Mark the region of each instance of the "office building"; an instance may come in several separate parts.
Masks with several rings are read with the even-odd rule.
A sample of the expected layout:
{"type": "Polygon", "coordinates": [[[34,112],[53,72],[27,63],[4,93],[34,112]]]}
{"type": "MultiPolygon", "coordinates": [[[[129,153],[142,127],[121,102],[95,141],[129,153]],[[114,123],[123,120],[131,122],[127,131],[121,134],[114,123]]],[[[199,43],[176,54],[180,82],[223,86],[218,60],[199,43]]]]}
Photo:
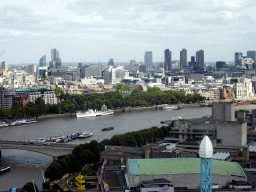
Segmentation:
{"type": "Polygon", "coordinates": [[[149,51],[145,52],[144,60],[144,64],[148,70],[149,69],[152,68],[153,64],[153,58],[152,51],[149,51]]]}
{"type": "Polygon", "coordinates": [[[1,63],[1,67],[2,71],[6,71],[7,73],[8,69],[8,62],[4,61],[2,62],[1,63]]]}
{"type": "Polygon", "coordinates": [[[226,65],[227,64],[223,61],[217,61],[216,64],[216,68],[219,69],[224,68],[226,65]]]}
{"type": "Polygon", "coordinates": [[[59,58],[59,51],[56,49],[51,49],[51,61],[54,62],[55,61],[56,63],[59,58]]]}
{"type": "Polygon", "coordinates": [[[146,72],[146,65],[143,65],[139,66],[139,72],[147,73],[146,72]]]}
{"type": "Polygon", "coordinates": [[[197,67],[198,69],[196,70],[203,72],[204,70],[204,51],[202,50],[200,50],[196,52],[196,59],[197,67]]]}
{"type": "Polygon", "coordinates": [[[27,72],[32,75],[36,74],[37,70],[37,66],[34,64],[30,64],[32,65],[28,65],[27,72]]]}
{"type": "Polygon", "coordinates": [[[45,104],[49,104],[54,105],[52,104],[57,104],[57,99],[55,91],[54,91],[51,89],[42,88],[38,87],[35,87],[31,88],[19,88],[15,90],[16,94],[16,95],[20,95],[23,96],[28,95],[29,101],[34,103],[37,98],[41,97],[45,103],[45,104]]]}
{"type": "Polygon", "coordinates": [[[2,108],[6,110],[11,108],[12,106],[12,98],[15,94],[14,90],[10,89],[7,89],[3,87],[0,87],[0,108],[2,108]]]}
{"type": "Polygon", "coordinates": [[[236,52],[235,55],[235,68],[238,68],[236,67],[241,66],[241,61],[243,58],[242,53],[240,52],[236,52]]]}
{"type": "Polygon", "coordinates": [[[171,55],[171,51],[168,50],[170,49],[166,49],[164,53],[165,57],[165,61],[164,66],[165,71],[167,71],[171,70],[171,60],[172,62],[171,55]]]}
{"type": "Polygon", "coordinates": [[[47,66],[46,65],[46,55],[45,55],[41,57],[39,61],[39,67],[47,66]]]}
{"type": "Polygon", "coordinates": [[[102,77],[102,65],[92,65],[84,69],[84,73],[83,77],[92,77],[90,76],[95,77],[102,77]]]}
{"type": "Polygon", "coordinates": [[[247,58],[252,58],[250,59],[254,60],[255,63],[256,57],[256,51],[254,50],[250,50],[252,51],[247,51],[247,58]]]}
{"type": "Polygon", "coordinates": [[[109,59],[108,65],[110,66],[114,66],[114,59],[109,59]]]}
{"type": "Polygon", "coordinates": [[[182,67],[187,66],[187,50],[186,49],[182,49],[182,51],[180,51],[180,68],[184,68],[182,67]]]}

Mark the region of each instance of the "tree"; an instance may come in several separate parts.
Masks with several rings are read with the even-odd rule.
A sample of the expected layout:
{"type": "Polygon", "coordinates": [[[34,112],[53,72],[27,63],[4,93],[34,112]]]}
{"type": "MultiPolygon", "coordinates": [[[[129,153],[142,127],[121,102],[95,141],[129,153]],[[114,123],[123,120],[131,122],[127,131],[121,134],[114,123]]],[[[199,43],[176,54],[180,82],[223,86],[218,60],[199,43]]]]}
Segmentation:
{"type": "Polygon", "coordinates": [[[54,90],[56,94],[64,94],[64,90],[59,87],[54,88],[56,89],[52,89],[54,90]]]}
{"type": "Polygon", "coordinates": [[[62,177],[63,173],[63,168],[61,164],[55,161],[51,163],[47,168],[45,172],[45,177],[50,179],[51,180],[60,179],[62,177]]]}
{"type": "Polygon", "coordinates": [[[36,184],[32,182],[30,182],[26,183],[21,189],[20,192],[38,192],[38,189],[36,184]]]}

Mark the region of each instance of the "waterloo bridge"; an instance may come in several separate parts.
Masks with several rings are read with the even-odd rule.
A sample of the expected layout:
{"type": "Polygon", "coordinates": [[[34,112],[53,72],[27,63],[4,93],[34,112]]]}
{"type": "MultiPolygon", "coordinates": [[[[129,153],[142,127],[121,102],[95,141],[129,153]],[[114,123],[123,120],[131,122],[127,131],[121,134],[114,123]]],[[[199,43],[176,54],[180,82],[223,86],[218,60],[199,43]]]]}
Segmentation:
{"type": "Polygon", "coordinates": [[[1,149],[16,149],[30,151],[39,153],[51,156],[55,159],[61,156],[64,156],[70,154],[72,151],[78,144],[57,143],[43,143],[37,142],[31,143],[27,141],[16,141],[0,140],[0,158],[1,156],[1,149]]]}

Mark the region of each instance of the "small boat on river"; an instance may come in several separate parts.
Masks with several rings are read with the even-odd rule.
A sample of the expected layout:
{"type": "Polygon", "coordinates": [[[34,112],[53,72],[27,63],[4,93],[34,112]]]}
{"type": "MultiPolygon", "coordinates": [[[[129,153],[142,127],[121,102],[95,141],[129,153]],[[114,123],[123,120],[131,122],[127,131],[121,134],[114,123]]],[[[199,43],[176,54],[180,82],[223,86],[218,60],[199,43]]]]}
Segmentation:
{"type": "Polygon", "coordinates": [[[103,128],[102,131],[114,130],[114,127],[105,127],[107,128],[103,128]]]}
{"type": "Polygon", "coordinates": [[[6,172],[10,170],[10,166],[9,165],[5,165],[7,166],[0,167],[0,174],[6,172]]]}

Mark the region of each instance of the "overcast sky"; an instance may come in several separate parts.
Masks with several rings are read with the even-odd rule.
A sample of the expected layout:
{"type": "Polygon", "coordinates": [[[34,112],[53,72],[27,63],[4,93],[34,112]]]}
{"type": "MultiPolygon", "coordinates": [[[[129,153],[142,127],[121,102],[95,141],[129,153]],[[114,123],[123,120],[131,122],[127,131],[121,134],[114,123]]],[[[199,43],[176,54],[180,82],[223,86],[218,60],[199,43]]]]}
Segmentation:
{"type": "Polygon", "coordinates": [[[205,61],[213,62],[221,60],[228,61],[234,61],[234,52],[242,52],[245,56],[247,50],[256,50],[256,0],[250,0],[0,0],[0,52],[5,51],[0,57],[0,61],[6,61],[10,64],[31,63],[37,63],[41,56],[46,55],[48,63],[51,57],[49,52],[53,48],[57,48],[63,62],[99,61],[106,62],[112,58],[117,62],[128,62],[134,58],[138,61],[144,61],[144,51],[153,51],[153,62],[159,62],[164,61],[164,50],[168,48],[172,51],[172,60],[179,60],[180,50],[184,48],[188,49],[188,62],[198,49],[204,49],[205,61]]]}

